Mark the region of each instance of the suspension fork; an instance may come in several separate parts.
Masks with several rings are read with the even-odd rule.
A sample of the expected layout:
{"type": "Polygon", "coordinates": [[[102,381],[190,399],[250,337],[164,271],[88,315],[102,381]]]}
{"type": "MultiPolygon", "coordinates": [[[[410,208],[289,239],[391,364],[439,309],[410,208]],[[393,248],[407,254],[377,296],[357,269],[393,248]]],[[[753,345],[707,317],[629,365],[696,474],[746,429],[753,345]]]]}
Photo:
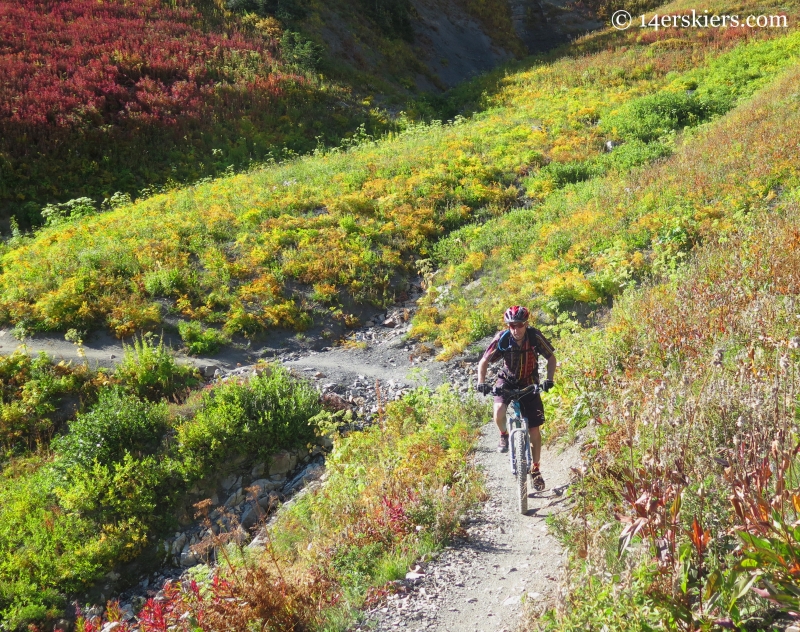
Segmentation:
{"type": "Polygon", "coordinates": [[[512,427],[512,424],[508,424],[509,434],[509,453],[512,471],[515,475],[517,471],[517,462],[524,463],[526,467],[526,471],[530,471],[531,466],[530,441],[530,437],[527,418],[522,416],[519,402],[515,400],[510,403],[513,407],[513,420],[519,420],[521,427],[512,427]],[[524,450],[525,454],[521,458],[515,455],[514,448],[514,438],[515,434],[520,432],[524,433],[524,450]]]}

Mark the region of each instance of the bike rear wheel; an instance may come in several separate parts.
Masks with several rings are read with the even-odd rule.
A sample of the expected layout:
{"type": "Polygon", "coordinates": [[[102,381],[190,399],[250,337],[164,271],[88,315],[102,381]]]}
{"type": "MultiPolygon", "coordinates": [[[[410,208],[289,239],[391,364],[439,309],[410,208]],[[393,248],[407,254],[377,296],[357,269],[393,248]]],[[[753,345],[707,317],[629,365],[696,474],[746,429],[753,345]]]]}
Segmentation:
{"type": "Polygon", "coordinates": [[[515,432],[513,442],[514,455],[516,464],[516,481],[515,490],[517,498],[517,505],[520,513],[526,514],[528,507],[528,500],[527,483],[528,473],[526,465],[527,461],[525,457],[525,438],[523,432],[515,432]]]}

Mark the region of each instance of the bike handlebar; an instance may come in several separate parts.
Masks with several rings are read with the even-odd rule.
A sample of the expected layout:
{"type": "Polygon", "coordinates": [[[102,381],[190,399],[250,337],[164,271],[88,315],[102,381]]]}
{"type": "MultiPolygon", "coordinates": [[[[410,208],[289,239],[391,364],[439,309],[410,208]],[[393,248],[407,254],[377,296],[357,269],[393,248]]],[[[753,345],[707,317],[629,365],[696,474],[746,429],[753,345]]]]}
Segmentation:
{"type": "Polygon", "coordinates": [[[514,400],[518,400],[531,393],[537,394],[538,393],[544,392],[540,384],[532,384],[521,389],[512,389],[505,386],[500,388],[494,387],[491,392],[492,395],[499,396],[507,396],[514,400]]]}

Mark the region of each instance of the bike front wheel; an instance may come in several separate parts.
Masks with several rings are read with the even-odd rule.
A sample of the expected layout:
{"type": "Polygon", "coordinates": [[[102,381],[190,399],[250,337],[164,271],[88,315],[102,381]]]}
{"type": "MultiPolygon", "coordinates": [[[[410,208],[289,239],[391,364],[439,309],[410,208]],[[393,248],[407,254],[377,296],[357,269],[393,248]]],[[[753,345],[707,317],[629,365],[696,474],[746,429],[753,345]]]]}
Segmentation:
{"type": "Polygon", "coordinates": [[[514,432],[513,447],[516,464],[516,483],[515,488],[518,509],[521,514],[527,514],[528,502],[527,484],[528,472],[526,467],[525,448],[525,438],[523,432],[514,432]]]}

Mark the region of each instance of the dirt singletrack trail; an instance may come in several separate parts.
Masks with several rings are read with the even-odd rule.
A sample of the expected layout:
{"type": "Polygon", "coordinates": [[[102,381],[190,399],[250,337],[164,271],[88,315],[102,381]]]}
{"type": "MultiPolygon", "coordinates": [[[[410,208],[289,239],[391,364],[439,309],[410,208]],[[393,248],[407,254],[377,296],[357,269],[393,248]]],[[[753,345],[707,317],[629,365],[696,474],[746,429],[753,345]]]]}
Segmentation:
{"type": "Polygon", "coordinates": [[[480,510],[469,516],[466,525],[467,537],[456,542],[437,558],[420,569],[424,574],[407,594],[400,593],[371,614],[380,631],[399,630],[445,632],[511,632],[518,627],[526,600],[542,607],[555,599],[563,562],[562,550],[557,540],[548,530],[545,520],[548,515],[564,510],[571,468],[578,465],[580,457],[576,444],[565,449],[545,446],[542,455],[542,470],[547,486],[543,492],[534,492],[529,484],[528,513],[522,516],[517,510],[508,455],[496,453],[497,429],[491,421],[483,427],[475,461],[485,474],[489,497],[480,510]]]}

